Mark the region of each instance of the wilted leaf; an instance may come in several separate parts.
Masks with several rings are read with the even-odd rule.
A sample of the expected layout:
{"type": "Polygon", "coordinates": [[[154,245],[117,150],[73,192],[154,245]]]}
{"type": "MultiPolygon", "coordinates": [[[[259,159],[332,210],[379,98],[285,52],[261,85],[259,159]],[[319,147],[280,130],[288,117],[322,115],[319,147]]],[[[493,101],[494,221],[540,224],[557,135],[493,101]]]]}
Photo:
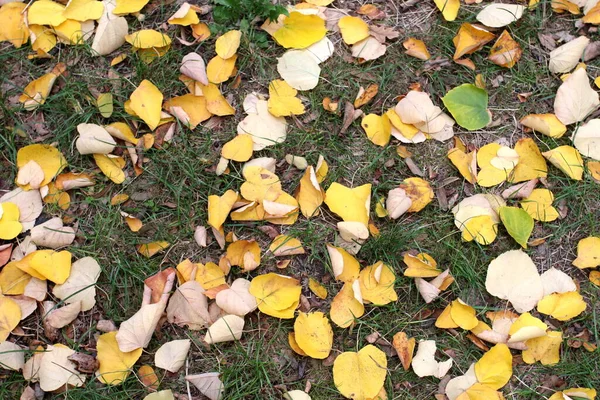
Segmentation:
{"type": "Polygon", "coordinates": [[[353,282],[346,282],[342,288],[331,302],[330,315],[331,320],[338,326],[342,328],[346,328],[353,324],[355,319],[359,318],[363,315],[365,310],[360,290],[359,282],[356,280],[353,282]]]}
{"type": "Polygon", "coordinates": [[[527,349],[523,351],[523,361],[528,364],[532,364],[539,360],[544,365],[552,365],[557,364],[560,360],[560,347],[562,343],[562,332],[551,331],[545,336],[528,340],[526,342],[527,349]]]}
{"type": "MultiPolygon", "coordinates": [[[[125,43],[125,38],[128,33],[128,27],[127,20],[123,17],[118,16],[113,12],[120,7],[116,3],[110,0],[105,0],[101,3],[104,5],[104,10],[99,20],[91,47],[95,54],[100,55],[106,55],[111,53],[125,43]]],[[[140,2],[136,0],[135,2],[140,2]]]]}
{"type": "Polygon", "coordinates": [[[48,345],[40,364],[39,371],[39,381],[41,389],[47,392],[56,390],[66,384],[77,387],[83,386],[86,380],[86,376],[78,372],[74,363],[67,358],[76,352],[61,344],[48,345]]]}
{"type": "Polygon", "coordinates": [[[287,124],[285,118],[273,116],[268,109],[268,102],[264,100],[259,100],[256,105],[257,113],[250,113],[238,124],[237,129],[238,135],[245,134],[250,134],[254,143],[253,150],[257,151],[269,146],[272,146],[285,141],[286,137],[287,124]]]}
{"type": "Polygon", "coordinates": [[[520,46],[510,35],[506,29],[500,36],[491,49],[488,59],[498,65],[507,68],[512,68],[518,61],[521,58],[522,50],[520,46]]]}

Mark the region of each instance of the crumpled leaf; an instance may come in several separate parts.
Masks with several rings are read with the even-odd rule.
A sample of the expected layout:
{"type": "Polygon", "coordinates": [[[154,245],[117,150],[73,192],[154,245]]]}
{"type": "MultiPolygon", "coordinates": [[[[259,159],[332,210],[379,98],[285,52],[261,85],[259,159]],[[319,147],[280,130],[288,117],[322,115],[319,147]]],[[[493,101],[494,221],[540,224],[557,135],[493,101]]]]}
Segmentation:
{"type": "Polygon", "coordinates": [[[595,160],[600,160],[600,135],[599,131],[600,127],[600,119],[592,119],[585,124],[579,127],[574,133],[572,139],[574,145],[581,154],[595,160]]]}
{"type": "Polygon", "coordinates": [[[437,269],[437,262],[428,254],[424,253],[420,253],[416,255],[406,252],[403,257],[403,261],[409,267],[404,272],[404,276],[411,277],[435,277],[441,274],[441,270],[437,269]]]}
{"type": "Polygon", "coordinates": [[[504,226],[511,237],[524,248],[526,249],[529,238],[533,232],[534,224],[534,220],[528,212],[518,207],[505,207],[507,206],[499,208],[499,215],[504,226]]]}
{"type": "Polygon", "coordinates": [[[303,49],[319,41],[326,35],[327,31],[325,27],[325,21],[316,15],[306,15],[296,11],[292,11],[284,20],[280,28],[275,31],[272,35],[279,45],[285,48],[303,49]]]}
{"type": "Polygon", "coordinates": [[[201,123],[209,119],[213,114],[208,109],[206,98],[203,96],[196,96],[192,94],[187,94],[175,97],[168,100],[163,103],[163,108],[171,113],[183,124],[193,130],[201,123]]]}
{"type": "Polygon", "coordinates": [[[437,362],[435,359],[435,355],[437,347],[435,341],[431,340],[423,340],[418,343],[417,353],[414,356],[411,364],[414,372],[418,377],[433,376],[439,379],[445,376],[452,366],[453,362],[451,358],[442,362],[437,362]]]}
{"type": "Polygon", "coordinates": [[[577,150],[571,146],[563,145],[565,146],[560,146],[545,152],[541,154],[553,165],[572,179],[577,180],[582,180],[583,172],[583,160],[577,150]]]}
{"type": "Polygon", "coordinates": [[[126,177],[123,169],[125,165],[125,160],[121,157],[111,157],[110,155],[94,154],[94,160],[100,169],[110,180],[116,184],[120,184],[124,182],[126,177]]]}
{"type": "Polygon", "coordinates": [[[464,199],[451,210],[455,217],[455,224],[462,232],[462,239],[466,241],[474,240],[483,245],[487,245],[493,242],[496,238],[498,229],[496,225],[500,223],[500,218],[497,212],[498,208],[506,204],[504,200],[498,196],[478,194],[464,199]]]}
{"type": "Polygon", "coordinates": [[[493,260],[488,267],[486,279],[486,290],[491,294],[502,299],[510,301],[517,312],[526,312],[532,310],[543,296],[544,291],[541,279],[536,266],[528,255],[521,250],[512,250],[504,253],[493,260]]]}
{"type": "Polygon", "coordinates": [[[161,368],[170,372],[175,373],[184,365],[191,343],[191,339],[184,339],[180,340],[173,340],[165,343],[156,351],[154,359],[156,367],[161,368]]]}
{"type": "Polygon", "coordinates": [[[48,392],[56,390],[66,384],[77,387],[83,386],[86,380],[86,376],[78,372],[74,363],[67,358],[75,353],[75,351],[61,344],[48,345],[40,364],[39,372],[39,380],[40,386],[44,391],[48,392]]]}
{"type": "MultiPolygon", "coordinates": [[[[111,0],[103,0],[104,10],[99,20],[91,47],[94,55],[105,55],[109,54],[117,49],[125,43],[125,38],[128,33],[128,25],[127,21],[124,17],[118,16],[114,12],[118,7],[120,1],[114,2],[111,0]]],[[[128,1],[130,4],[135,2],[128,1]]]]}
{"type": "Polygon", "coordinates": [[[193,375],[186,375],[185,380],[193,384],[202,394],[211,400],[221,400],[223,394],[224,388],[223,384],[220,379],[220,374],[217,372],[206,373],[193,375]]]}
{"type": "Polygon", "coordinates": [[[462,56],[473,53],[479,50],[487,43],[494,39],[495,35],[492,33],[480,27],[467,23],[463,23],[460,27],[458,33],[453,39],[453,43],[456,49],[453,57],[454,61],[460,59],[462,56]]]}
{"type": "Polygon", "coordinates": [[[600,237],[591,236],[586,238],[582,239],[578,242],[577,251],[577,257],[572,264],[578,268],[582,269],[589,268],[594,268],[600,266],[600,237]]]}
{"type": "Polygon", "coordinates": [[[416,343],[416,338],[408,338],[405,332],[397,332],[393,337],[392,345],[398,356],[400,360],[405,371],[409,370],[413,357],[414,350],[416,343]]]}
{"type": "Polygon", "coordinates": [[[333,378],[335,386],[344,397],[356,400],[365,400],[373,398],[377,396],[384,384],[385,378],[387,374],[387,358],[384,352],[372,345],[367,345],[357,352],[345,352],[339,355],[335,360],[333,366],[333,378]]]}
{"type": "Polygon", "coordinates": [[[444,104],[460,126],[468,130],[478,130],[490,124],[491,118],[487,110],[488,100],[488,95],[486,91],[472,84],[463,84],[449,91],[442,99],[444,104]]]}
{"type": "Polygon", "coordinates": [[[505,30],[496,41],[490,51],[489,60],[502,67],[511,68],[516,64],[521,57],[522,53],[522,50],[520,46],[511,36],[507,30],[505,30]]]}
{"type": "Polygon", "coordinates": [[[229,288],[218,292],[215,298],[217,304],[225,313],[241,316],[243,316],[253,311],[257,308],[256,298],[249,292],[250,283],[251,282],[243,278],[238,278],[233,282],[229,288]]]}
{"type": "Polygon", "coordinates": [[[270,246],[269,245],[269,250],[275,257],[296,255],[301,254],[305,254],[305,251],[300,240],[290,236],[286,235],[279,235],[274,238],[270,246]]]}
{"type": "Polygon", "coordinates": [[[294,325],[295,341],[303,352],[310,357],[317,359],[324,359],[329,356],[333,342],[333,331],[327,317],[321,312],[304,313],[300,312],[295,321],[294,325]]]}
{"type": "Polygon", "coordinates": [[[475,384],[477,383],[477,378],[475,374],[475,365],[473,362],[465,374],[451,379],[446,386],[445,392],[449,400],[457,400],[464,393],[475,384]]]}
{"type": "Polygon", "coordinates": [[[548,326],[539,319],[527,312],[520,315],[512,324],[508,332],[510,338],[507,342],[508,344],[521,342],[532,339],[545,336],[548,326]]]}
{"type": "Polygon", "coordinates": [[[258,100],[256,107],[256,113],[250,113],[238,124],[237,129],[238,135],[246,134],[250,134],[254,143],[253,150],[258,151],[264,149],[265,147],[272,146],[285,141],[286,137],[287,124],[285,118],[273,116],[268,109],[268,102],[264,100],[258,100]]]}
{"type": "Polygon", "coordinates": [[[454,280],[450,273],[449,269],[446,270],[430,281],[428,282],[421,278],[416,278],[415,283],[418,291],[425,301],[426,303],[430,303],[438,297],[441,292],[449,287],[454,280]]]}
{"type": "Polygon", "coordinates": [[[597,109],[600,104],[599,96],[597,92],[591,88],[586,70],[582,68],[576,70],[562,83],[557,92],[554,103],[554,112],[557,118],[565,125],[569,125],[583,120],[590,114],[597,109]]]}
{"type": "Polygon", "coordinates": [[[204,339],[205,343],[211,344],[229,341],[239,340],[242,335],[244,324],[244,318],[236,315],[226,315],[216,320],[208,329],[204,339]]]}
{"type": "Polygon", "coordinates": [[[579,398],[584,399],[594,400],[596,395],[596,390],[588,388],[570,388],[572,389],[567,389],[563,391],[555,392],[548,400],[571,400],[579,398]]]}
{"type": "Polygon", "coordinates": [[[127,378],[133,366],[141,356],[142,352],[142,347],[128,352],[121,352],[116,338],[117,332],[113,331],[100,335],[97,341],[96,349],[97,351],[97,358],[99,365],[96,375],[102,383],[110,385],[119,385],[127,378]]]}
{"type": "Polygon", "coordinates": [[[546,162],[533,138],[524,138],[517,141],[515,145],[514,150],[519,157],[518,162],[508,179],[508,181],[514,183],[527,181],[533,179],[546,177],[548,168],[546,162]]]}
{"type": "Polygon", "coordinates": [[[574,69],[582,58],[585,50],[590,41],[586,36],[580,36],[556,48],[550,52],[549,70],[553,73],[567,73],[574,69]]]}
{"type": "Polygon", "coordinates": [[[487,26],[493,28],[498,28],[506,26],[520,19],[526,7],[522,5],[496,3],[492,3],[483,8],[476,16],[477,20],[487,26]]]}
{"type": "Polygon", "coordinates": [[[249,292],[256,298],[259,310],[266,314],[277,318],[288,319],[293,318],[295,310],[299,303],[301,288],[298,281],[290,277],[272,273],[256,276],[252,281],[249,288],[249,292]]]}

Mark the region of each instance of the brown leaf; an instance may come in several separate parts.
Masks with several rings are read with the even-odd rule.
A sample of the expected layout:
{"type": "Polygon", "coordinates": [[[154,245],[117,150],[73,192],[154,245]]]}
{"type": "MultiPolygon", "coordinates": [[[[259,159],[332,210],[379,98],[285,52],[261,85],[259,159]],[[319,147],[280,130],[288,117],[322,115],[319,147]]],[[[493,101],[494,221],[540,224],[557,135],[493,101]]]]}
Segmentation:
{"type": "Polygon", "coordinates": [[[76,364],[76,369],[80,372],[88,374],[94,373],[98,368],[99,364],[95,357],[90,355],[78,352],[76,352],[67,358],[76,364]]]}
{"type": "Polygon", "coordinates": [[[160,271],[144,280],[145,285],[146,285],[150,288],[152,292],[151,297],[151,303],[156,303],[160,300],[162,295],[169,275],[176,272],[174,268],[170,267],[166,269],[161,271],[160,271]]]}
{"type": "Polygon", "coordinates": [[[586,63],[600,55],[600,41],[596,41],[588,44],[585,49],[583,57],[583,62],[587,62],[586,63]]]}
{"type": "Polygon", "coordinates": [[[361,86],[359,92],[354,102],[354,107],[359,108],[368,103],[377,95],[379,86],[376,84],[370,84],[365,91],[361,86]]]}
{"type": "Polygon", "coordinates": [[[385,43],[387,39],[394,39],[400,36],[400,32],[397,30],[391,27],[380,25],[371,25],[369,28],[369,32],[375,39],[381,43],[385,43]]]}
{"type": "Polygon", "coordinates": [[[9,243],[9,244],[0,245],[0,267],[6,264],[10,259],[11,254],[13,245],[9,243]]]}
{"type": "Polygon", "coordinates": [[[405,371],[409,370],[413,355],[416,341],[415,338],[408,338],[405,332],[397,332],[393,337],[392,347],[395,349],[405,371]]]}
{"type": "Polygon", "coordinates": [[[350,126],[354,120],[354,115],[355,109],[352,103],[348,101],[346,101],[345,105],[343,122],[342,127],[340,130],[339,135],[343,135],[347,130],[350,126]]]}
{"type": "Polygon", "coordinates": [[[407,166],[411,172],[415,175],[420,176],[424,176],[424,174],[422,170],[418,167],[411,157],[408,157],[404,159],[404,160],[407,166]]]}
{"type": "Polygon", "coordinates": [[[538,38],[542,46],[548,50],[554,50],[557,46],[552,34],[542,33],[538,33],[538,38]]]}
{"type": "Polygon", "coordinates": [[[375,331],[365,337],[366,341],[371,344],[375,343],[381,336],[379,332],[375,331]]]}

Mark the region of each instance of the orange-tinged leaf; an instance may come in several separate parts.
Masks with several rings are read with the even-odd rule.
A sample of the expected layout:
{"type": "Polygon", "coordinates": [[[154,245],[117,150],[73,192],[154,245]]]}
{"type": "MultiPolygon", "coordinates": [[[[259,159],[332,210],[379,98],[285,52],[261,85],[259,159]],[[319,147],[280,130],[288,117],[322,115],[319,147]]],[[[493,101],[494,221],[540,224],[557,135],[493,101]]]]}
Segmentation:
{"type": "Polygon", "coordinates": [[[256,241],[252,240],[239,240],[230,244],[227,248],[227,258],[232,266],[239,266],[245,271],[251,271],[257,268],[260,264],[261,260],[260,251],[260,247],[256,241]]]}
{"type": "Polygon", "coordinates": [[[522,53],[522,50],[520,46],[511,36],[506,29],[500,36],[492,47],[488,59],[497,65],[508,68],[512,68],[521,57],[522,53]]]}
{"type": "Polygon", "coordinates": [[[289,332],[288,335],[288,343],[294,352],[302,356],[307,356],[307,354],[301,349],[296,341],[294,332],[289,332]]]}
{"type": "Polygon", "coordinates": [[[153,368],[149,365],[142,365],[139,369],[137,373],[138,376],[143,385],[150,391],[156,391],[159,386],[160,380],[153,368]]]}
{"type": "Polygon", "coordinates": [[[370,84],[366,89],[360,88],[359,92],[354,102],[354,107],[357,109],[368,103],[377,95],[379,87],[377,84],[370,84]]]}
{"type": "Polygon", "coordinates": [[[407,50],[404,52],[408,55],[425,61],[431,58],[431,55],[428,50],[424,42],[421,40],[412,37],[403,42],[403,47],[407,50]]]}
{"type": "Polygon", "coordinates": [[[416,212],[420,211],[431,202],[434,196],[433,190],[428,182],[418,177],[406,178],[398,187],[406,192],[406,195],[413,201],[407,212],[416,212]]]}
{"type": "Polygon", "coordinates": [[[459,29],[457,35],[452,39],[456,49],[453,57],[455,61],[459,59],[464,55],[473,53],[479,50],[487,43],[494,39],[494,34],[482,28],[464,22],[459,29]]]}
{"type": "Polygon", "coordinates": [[[145,257],[149,258],[161,251],[164,250],[170,246],[170,243],[165,241],[156,241],[145,244],[141,244],[137,246],[137,251],[145,257]]]}
{"type": "Polygon", "coordinates": [[[416,342],[415,338],[408,338],[405,332],[398,332],[393,336],[393,340],[392,345],[398,356],[400,360],[405,371],[408,371],[413,357],[416,342]]]}

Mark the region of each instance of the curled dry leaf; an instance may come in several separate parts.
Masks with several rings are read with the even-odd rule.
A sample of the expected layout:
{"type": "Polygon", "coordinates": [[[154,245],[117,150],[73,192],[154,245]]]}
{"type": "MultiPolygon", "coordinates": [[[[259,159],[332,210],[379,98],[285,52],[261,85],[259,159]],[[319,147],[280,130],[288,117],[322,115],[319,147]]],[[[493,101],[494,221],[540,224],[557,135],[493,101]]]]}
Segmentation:
{"type": "Polygon", "coordinates": [[[205,343],[212,344],[222,342],[238,340],[241,338],[244,326],[244,318],[236,315],[226,315],[216,320],[208,329],[204,339],[205,343]]]}
{"type": "Polygon", "coordinates": [[[31,238],[32,242],[39,246],[52,248],[55,249],[69,245],[75,240],[75,230],[71,227],[65,227],[61,218],[55,217],[31,229],[31,238]]]}
{"type": "Polygon", "coordinates": [[[569,125],[583,120],[590,114],[597,109],[600,104],[599,96],[597,92],[591,88],[586,70],[582,68],[572,73],[561,85],[557,92],[554,103],[554,112],[557,118],[565,125],[569,125]]]}
{"type": "Polygon", "coordinates": [[[208,310],[208,300],[204,294],[204,290],[198,281],[193,280],[185,283],[177,288],[171,297],[167,310],[167,320],[171,323],[181,326],[188,326],[189,329],[196,330],[200,330],[207,326],[211,319],[208,310]]]}
{"type": "Polygon", "coordinates": [[[400,360],[405,371],[409,370],[413,357],[414,350],[416,343],[415,338],[410,338],[403,332],[398,332],[393,336],[393,340],[392,345],[398,356],[400,360]]]}
{"type": "Polygon", "coordinates": [[[53,295],[62,300],[67,304],[81,302],[81,311],[87,311],[93,308],[96,302],[95,298],[96,292],[95,285],[100,274],[101,269],[96,260],[91,257],[85,257],[73,263],[71,267],[71,273],[65,282],[59,285],[55,285],[52,291],[53,295]]]}
{"type": "Polygon", "coordinates": [[[232,283],[230,288],[221,291],[215,296],[216,303],[225,313],[236,315],[244,317],[243,316],[253,311],[257,308],[256,298],[249,292],[250,283],[251,282],[243,278],[238,278],[232,283]]]}

